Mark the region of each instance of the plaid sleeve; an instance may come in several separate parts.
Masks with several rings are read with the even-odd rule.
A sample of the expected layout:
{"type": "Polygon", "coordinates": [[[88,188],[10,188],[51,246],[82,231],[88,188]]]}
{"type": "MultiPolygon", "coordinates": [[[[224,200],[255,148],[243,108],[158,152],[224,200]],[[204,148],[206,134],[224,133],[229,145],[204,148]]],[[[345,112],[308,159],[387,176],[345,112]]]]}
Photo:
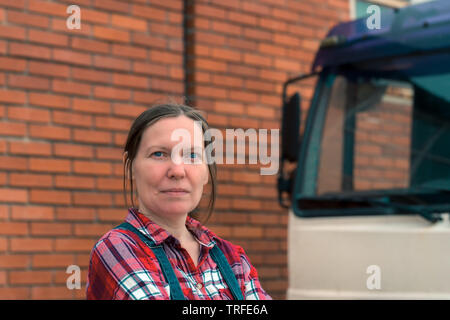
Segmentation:
{"type": "Polygon", "coordinates": [[[139,246],[135,240],[128,234],[116,231],[114,231],[101,238],[96,244],[92,250],[88,274],[87,299],[99,299],[104,300],[108,299],[127,300],[170,299],[170,294],[168,285],[162,280],[163,276],[158,268],[158,262],[152,251],[148,252],[143,248],[139,246]]]}
{"type": "Polygon", "coordinates": [[[256,268],[252,266],[248,257],[244,251],[242,247],[236,246],[238,250],[243,270],[243,274],[245,287],[245,300],[272,300],[271,296],[268,295],[262,287],[258,277],[258,274],[256,268]]]}

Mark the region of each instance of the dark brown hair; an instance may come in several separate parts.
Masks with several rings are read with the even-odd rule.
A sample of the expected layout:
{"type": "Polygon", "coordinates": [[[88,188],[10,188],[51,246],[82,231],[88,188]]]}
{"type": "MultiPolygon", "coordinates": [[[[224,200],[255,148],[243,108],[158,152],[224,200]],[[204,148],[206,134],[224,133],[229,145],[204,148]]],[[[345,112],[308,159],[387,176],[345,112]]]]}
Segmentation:
{"type": "MultiPolygon", "coordinates": [[[[208,123],[199,111],[187,105],[172,103],[165,103],[156,105],[146,110],[137,117],[133,123],[128,134],[124,149],[124,166],[123,187],[125,203],[128,208],[127,195],[127,177],[128,175],[130,186],[130,194],[132,206],[135,207],[134,203],[132,171],[132,163],[136,156],[141,140],[144,131],[150,126],[162,118],[173,117],[177,117],[183,115],[195,121],[200,121],[202,125],[202,129],[203,135],[209,128],[208,123]]],[[[206,223],[213,211],[216,197],[216,176],[217,170],[215,162],[208,161],[208,168],[211,185],[211,190],[206,217],[202,223],[206,223]]],[[[189,216],[198,219],[198,205],[195,209],[189,212],[189,216]]],[[[205,149],[212,141],[205,141],[205,149]]]]}

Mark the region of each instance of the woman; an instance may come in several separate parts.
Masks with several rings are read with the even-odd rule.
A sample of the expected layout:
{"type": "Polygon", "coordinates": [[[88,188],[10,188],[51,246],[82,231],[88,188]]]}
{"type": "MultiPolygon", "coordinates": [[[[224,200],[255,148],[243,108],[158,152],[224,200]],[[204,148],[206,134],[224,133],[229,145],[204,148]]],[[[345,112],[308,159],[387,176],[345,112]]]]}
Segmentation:
{"type": "Polygon", "coordinates": [[[208,218],[212,212],[215,200],[216,184],[216,164],[206,159],[203,135],[208,128],[207,122],[199,112],[185,105],[163,104],[148,109],[135,120],[129,132],[124,151],[124,192],[126,201],[126,182],[129,178],[132,204],[124,223],[105,234],[92,249],[88,276],[87,299],[272,299],[261,287],[257,273],[242,248],[218,237],[194,218],[206,184],[211,181],[211,194],[208,207],[208,218]],[[138,207],[134,205],[133,184],[136,188],[138,207]]]}

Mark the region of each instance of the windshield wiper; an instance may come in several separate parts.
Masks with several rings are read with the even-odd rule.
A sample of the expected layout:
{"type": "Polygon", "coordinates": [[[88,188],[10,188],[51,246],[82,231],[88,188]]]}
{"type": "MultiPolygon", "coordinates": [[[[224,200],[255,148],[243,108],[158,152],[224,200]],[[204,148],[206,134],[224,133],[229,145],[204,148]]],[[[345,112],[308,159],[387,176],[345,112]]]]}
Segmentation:
{"type": "Polygon", "coordinates": [[[397,209],[404,211],[407,211],[418,214],[431,223],[435,223],[442,220],[441,216],[436,214],[435,210],[422,208],[417,208],[416,206],[408,204],[403,204],[396,202],[390,201],[393,200],[389,197],[384,197],[379,199],[366,199],[367,202],[373,205],[397,209]]]}

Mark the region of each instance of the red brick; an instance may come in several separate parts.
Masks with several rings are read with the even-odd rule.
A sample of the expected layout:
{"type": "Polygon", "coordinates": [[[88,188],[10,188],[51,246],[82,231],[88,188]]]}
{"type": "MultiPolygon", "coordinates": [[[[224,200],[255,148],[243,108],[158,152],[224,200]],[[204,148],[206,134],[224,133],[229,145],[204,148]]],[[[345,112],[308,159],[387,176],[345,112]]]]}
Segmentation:
{"type": "Polygon", "coordinates": [[[95,184],[93,178],[88,177],[66,176],[61,176],[59,175],[55,177],[55,186],[59,188],[63,188],[84,189],[93,189],[95,184]]]}
{"type": "Polygon", "coordinates": [[[4,269],[25,268],[28,266],[30,259],[28,255],[20,254],[9,254],[5,255],[1,255],[0,258],[0,268],[4,269]]]}
{"type": "Polygon", "coordinates": [[[125,219],[127,212],[126,210],[120,209],[100,209],[102,208],[98,209],[98,218],[102,221],[121,221],[125,219]]]}
{"type": "Polygon", "coordinates": [[[70,106],[70,101],[68,97],[54,94],[35,93],[31,92],[29,94],[29,102],[31,105],[42,106],[61,109],[68,109],[70,106]]]}
{"type": "Polygon", "coordinates": [[[108,43],[101,41],[77,37],[73,37],[71,41],[71,47],[78,50],[94,52],[99,53],[104,53],[104,54],[108,53],[110,49],[110,45],[108,43]]]}
{"type": "Polygon", "coordinates": [[[93,209],[91,208],[77,208],[66,207],[62,208],[57,208],[57,219],[63,221],[93,221],[95,217],[95,213],[93,209]]]}
{"type": "Polygon", "coordinates": [[[114,227],[110,224],[75,224],[75,235],[80,236],[94,236],[99,237],[101,236],[110,230],[114,227]]]}
{"type": "Polygon", "coordinates": [[[70,138],[70,129],[62,127],[47,126],[41,125],[30,125],[29,128],[29,133],[30,137],[37,138],[49,139],[58,140],[69,140],[70,138]]]}
{"type": "Polygon", "coordinates": [[[26,68],[26,60],[6,57],[0,57],[0,69],[4,70],[17,71],[24,71],[26,68]]]}
{"type": "Polygon", "coordinates": [[[91,127],[92,123],[92,118],[90,115],[78,114],[73,112],[53,111],[52,115],[53,122],[56,124],[62,124],[70,126],[72,126],[91,127]]]}
{"type": "Polygon", "coordinates": [[[44,158],[30,158],[29,161],[29,168],[31,171],[50,172],[67,173],[71,171],[71,161],[69,160],[54,159],[44,158]]]}
{"type": "Polygon", "coordinates": [[[104,175],[110,175],[112,171],[111,163],[105,162],[81,161],[79,161],[75,160],[74,163],[74,172],[77,173],[83,174],[104,175]]]}
{"type": "Polygon", "coordinates": [[[35,155],[48,156],[52,155],[51,154],[51,144],[48,143],[36,142],[10,141],[9,144],[9,152],[12,154],[35,155]]]}
{"type": "Polygon", "coordinates": [[[53,204],[59,204],[64,205],[64,204],[68,205],[71,204],[71,197],[70,192],[62,191],[40,190],[31,190],[30,199],[31,203],[53,204]]]}
{"type": "Polygon", "coordinates": [[[11,285],[24,284],[39,284],[50,283],[52,278],[52,272],[48,271],[13,271],[9,272],[9,282],[11,285]]]}
{"type": "Polygon", "coordinates": [[[75,50],[57,49],[56,48],[52,50],[52,54],[53,60],[67,63],[80,65],[89,66],[91,65],[91,58],[90,54],[87,54],[74,51],[75,50]]]}
{"type": "Polygon", "coordinates": [[[123,149],[121,148],[114,148],[102,147],[99,147],[95,148],[95,156],[97,159],[108,160],[118,160],[122,161],[123,159],[122,155],[123,153],[123,149]]]}
{"type": "Polygon", "coordinates": [[[0,90],[0,102],[6,103],[17,104],[25,104],[26,100],[26,96],[24,92],[20,91],[4,90],[0,90]]]}
{"type": "Polygon", "coordinates": [[[0,135],[22,136],[25,136],[26,132],[26,125],[22,123],[10,122],[2,122],[0,128],[0,135]]]}
{"type": "Polygon", "coordinates": [[[20,202],[24,203],[28,201],[28,194],[27,190],[23,189],[7,188],[1,188],[0,197],[0,202],[20,202]]]}
{"type": "Polygon", "coordinates": [[[111,133],[103,131],[92,130],[74,129],[73,134],[73,140],[76,141],[80,142],[97,143],[109,144],[111,141],[111,133]]]}
{"type": "Polygon", "coordinates": [[[123,191],[123,179],[121,178],[97,178],[96,186],[98,190],[123,191]]]}
{"type": "Polygon", "coordinates": [[[28,39],[30,42],[34,42],[51,45],[54,46],[63,46],[63,47],[68,45],[68,36],[59,34],[55,34],[54,32],[47,32],[31,29],[29,29],[28,34],[28,39]]]}
{"type": "Polygon", "coordinates": [[[53,246],[53,239],[37,238],[11,238],[10,241],[11,252],[48,252],[52,250],[53,246]]]}
{"type": "Polygon", "coordinates": [[[76,68],[72,68],[72,76],[74,79],[87,81],[91,82],[110,83],[112,82],[112,75],[108,72],[101,71],[94,69],[95,70],[76,68]]]}
{"type": "Polygon", "coordinates": [[[104,193],[82,192],[74,192],[73,197],[74,201],[73,199],[75,205],[79,205],[100,206],[108,206],[112,204],[112,200],[111,195],[110,193],[104,193]]]}
{"type": "Polygon", "coordinates": [[[33,286],[31,289],[31,299],[47,300],[51,300],[72,299],[73,297],[73,290],[68,290],[66,286],[58,287],[52,286],[54,287],[42,286],[43,287],[37,286],[33,286]]]}
{"type": "Polygon", "coordinates": [[[55,239],[55,251],[58,252],[90,252],[92,249],[94,245],[97,240],[93,239],[88,239],[70,238],[66,238],[64,239],[55,239]]]}
{"type": "Polygon", "coordinates": [[[89,99],[74,98],[72,102],[72,108],[75,110],[88,113],[103,114],[109,114],[110,112],[110,103],[102,101],[95,100],[89,99]]]}
{"type": "Polygon", "coordinates": [[[10,74],[8,77],[8,81],[9,87],[15,87],[29,89],[43,90],[47,91],[50,87],[50,83],[48,79],[46,78],[39,77],[35,77],[20,75],[10,74]]]}
{"type": "Polygon", "coordinates": [[[65,78],[70,76],[70,70],[69,66],[58,64],[34,61],[29,61],[29,65],[28,67],[29,73],[34,74],[45,75],[53,77],[61,77],[65,78]]]}
{"type": "Polygon", "coordinates": [[[165,63],[170,64],[182,65],[183,60],[183,56],[181,54],[177,54],[165,51],[154,50],[150,50],[150,58],[152,61],[165,63]]]}
{"type": "Polygon", "coordinates": [[[241,54],[239,51],[227,49],[219,48],[212,48],[211,53],[211,57],[229,61],[237,62],[241,61],[241,54]]]}
{"type": "Polygon", "coordinates": [[[0,37],[3,38],[18,40],[25,40],[25,29],[21,27],[13,26],[0,25],[0,37]]]}
{"type": "Polygon", "coordinates": [[[176,38],[182,38],[183,34],[183,29],[179,26],[172,25],[166,24],[161,24],[157,22],[155,23],[151,23],[150,26],[150,32],[151,34],[162,35],[169,37],[176,38]]]}
{"type": "Polygon", "coordinates": [[[94,65],[99,68],[103,68],[107,69],[123,71],[129,71],[131,67],[130,61],[125,59],[109,57],[110,56],[102,56],[96,55],[94,58],[94,65]]]}
{"type": "Polygon", "coordinates": [[[47,123],[50,119],[49,112],[50,111],[33,108],[25,107],[14,107],[10,106],[9,108],[8,106],[8,118],[10,119],[27,121],[28,122],[42,122],[47,123]]]}
{"type": "Polygon", "coordinates": [[[117,42],[129,42],[130,40],[130,36],[129,32],[111,28],[99,26],[94,26],[94,35],[96,38],[117,42]]]}
{"type": "Polygon", "coordinates": [[[162,64],[154,64],[139,62],[135,62],[133,65],[133,72],[137,74],[158,75],[163,76],[167,76],[168,72],[168,67],[162,64]]]}
{"type": "Polygon", "coordinates": [[[95,10],[88,9],[83,7],[82,12],[82,18],[83,20],[95,23],[102,24],[108,24],[109,22],[109,14],[103,11],[95,10]]]}
{"type": "Polygon", "coordinates": [[[196,66],[195,67],[199,69],[204,70],[220,72],[226,71],[227,67],[227,66],[225,62],[209,59],[197,58],[195,61],[196,66]]]}
{"type": "Polygon", "coordinates": [[[54,216],[54,208],[50,207],[40,206],[32,206],[26,205],[28,206],[12,206],[12,211],[11,215],[12,219],[17,220],[30,220],[35,221],[42,220],[49,221],[53,220],[54,216]]]}
{"type": "Polygon", "coordinates": [[[113,76],[113,84],[117,86],[133,87],[136,88],[146,89],[150,86],[149,85],[147,77],[138,76],[134,75],[127,74],[115,73],[113,76]]]}
{"type": "Polygon", "coordinates": [[[63,4],[54,3],[45,1],[31,0],[29,0],[28,6],[28,10],[41,13],[49,15],[56,16],[67,17],[66,9],[67,7],[63,4]]]}
{"type": "Polygon", "coordinates": [[[11,43],[10,42],[9,47],[10,56],[20,56],[32,58],[43,59],[50,59],[51,55],[51,51],[49,48],[42,46],[33,45],[18,43],[11,43]]]}
{"type": "Polygon", "coordinates": [[[49,223],[36,222],[32,222],[31,225],[31,235],[42,236],[64,236],[71,235],[72,233],[72,225],[69,223],[57,223],[53,222],[49,223]]]}
{"type": "Polygon", "coordinates": [[[244,56],[244,61],[246,64],[262,66],[269,67],[272,65],[272,61],[271,57],[267,56],[245,53],[244,56]]]}
{"type": "Polygon", "coordinates": [[[114,115],[118,115],[122,117],[125,117],[130,118],[134,120],[138,115],[145,111],[148,107],[141,105],[125,104],[117,103],[113,105],[113,107],[112,111],[114,115]]]}
{"type": "Polygon", "coordinates": [[[94,89],[94,96],[100,98],[108,99],[121,100],[130,100],[131,98],[131,91],[129,90],[123,89],[119,89],[114,87],[96,86],[94,89]]]}
{"type": "Polygon", "coordinates": [[[0,234],[5,235],[27,235],[28,233],[28,225],[27,223],[19,222],[3,222],[1,223],[0,224],[0,234]]]}
{"type": "Polygon", "coordinates": [[[167,11],[162,9],[159,9],[147,6],[144,6],[133,4],[132,9],[132,15],[135,16],[142,17],[148,19],[160,21],[165,21],[167,16],[167,11]]]}
{"type": "Polygon", "coordinates": [[[147,31],[147,24],[146,20],[142,19],[134,18],[131,17],[114,14],[111,17],[111,21],[112,25],[122,28],[134,30],[139,31],[147,31]]]}
{"type": "Polygon", "coordinates": [[[35,268],[48,268],[63,267],[67,268],[67,266],[74,264],[74,256],[69,254],[34,254],[32,257],[32,266],[35,268]]]}
{"type": "Polygon", "coordinates": [[[163,49],[167,47],[168,45],[168,40],[160,37],[149,35],[143,33],[137,32],[133,32],[135,33],[132,33],[131,40],[132,44],[136,44],[142,46],[152,48],[156,48],[163,49]]]}
{"type": "Polygon", "coordinates": [[[80,95],[89,96],[91,92],[91,88],[90,85],[85,84],[71,81],[53,80],[52,84],[52,88],[54,92],[62,93],[66,94],[75,95],[80,95]]]}
{"type": "Polygon", "coordinates": [[[17,8],[21,9],[25,8],[25,0],[1,0],[0,3],[2,6],[7,7],[17,8]]]}
{"type": "Polygon", "coordinates": [[[20,24],[37,27],[43,28],[47,28],[49,25],[49,18],[39,15],[31,14],[17,11],[9,10],[7,13],[7,18],[8,22],[11,22],[15,24],[20,24]]]}
{"type": "Polygon", "coordinates": [[[51,187],[53,184],[52,176],[50,175],[39,174],[21,173],[10,173],[9,182],[11,186],[32,187],[51,187]]]}
{"type": "Polygon", "coordinates": [[[131,125],[131,121],[129,120],[119,118],[107,117],[96,116],[95,119],[95,127],[99,128],[100,129],[107,129],[123,131],[127,131],[130,129],[131,125]]]}
{"type": "Polygon", "coordinates": [[[241,238],[253,238],[251,239],[258,238],[262,238],[263,234],[263,230],[261,227],[251,226],[236,226],[232,228],[232,233],[234,237],[241,238]]]}
{"type": "Polygon", "coordinates": [[[150,86],[153,90],[158,91],[163,91],[172,92],[172,94],[183,94],[184,92],[184,85],[181,81],[176,81],[166,80],[158,78],[155,77],[150,80],[150,86]]]}
{"type": "Polygon", "coordinates": [[[126,57],[138,59],[146,59],[147,57],[147,51],[146,49],[134,47],[135,46],[117,44],[113,44],[112,49],[113,56],[114,55],[126,57]]]}
{"type": "Polygon", "coordinates": [[[93,149],[91,146],[81,145],[69,144],[55,143],[53,146],[53,151],[56,156],[74,158],[92,158],[93,156],[93,149]]]}
{"type": "Polygon", "coordinates": [[[1,287],[0,290],[0,299],[5,300],[26,300],[30,298],[30,290],[29,288],[19,287],[15,288],[7,287],[1,287]]]}

